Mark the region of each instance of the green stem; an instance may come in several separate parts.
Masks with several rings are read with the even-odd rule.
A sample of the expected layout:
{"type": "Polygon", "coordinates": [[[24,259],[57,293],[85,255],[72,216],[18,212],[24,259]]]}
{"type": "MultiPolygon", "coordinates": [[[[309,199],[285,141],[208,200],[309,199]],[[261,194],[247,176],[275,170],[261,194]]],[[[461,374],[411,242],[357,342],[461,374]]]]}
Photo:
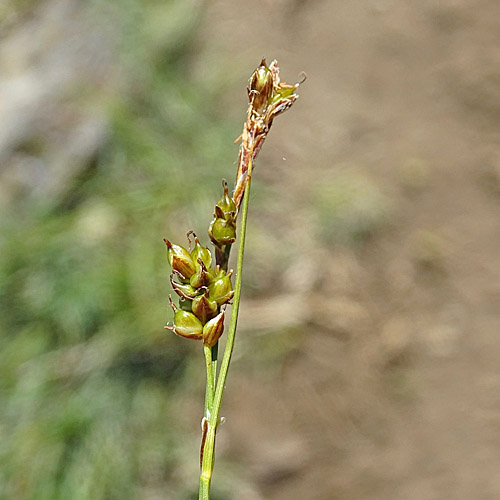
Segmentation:
{"type": "Polygon", "coordinates": [[[212,356],[212,348],[204,343],[204,350],[206,365],[206,384],[205,407],[205,412],[204,417],[208,418],[211,413],[214,399],[215,381],[215,376],[213,363],[212,356]]]}
{"type": "Polygon", "coordinates": [[[210,416],[203,451],[203,455],[200,479],[199,500],[209,500],[210,496],[210,485],[215,457],[215,441],[216,429],[219,422],[222,399],[225,387],[228,370],[233,350],[238,317],[241,289],[244,251],[249,197],[250,193],[251,175],[251,162],[248,171],[248,179],[242,203],[241,222],[236,275],[235,280],[234,295],[229,326],[223,358],[222,359],[210,416]]]}

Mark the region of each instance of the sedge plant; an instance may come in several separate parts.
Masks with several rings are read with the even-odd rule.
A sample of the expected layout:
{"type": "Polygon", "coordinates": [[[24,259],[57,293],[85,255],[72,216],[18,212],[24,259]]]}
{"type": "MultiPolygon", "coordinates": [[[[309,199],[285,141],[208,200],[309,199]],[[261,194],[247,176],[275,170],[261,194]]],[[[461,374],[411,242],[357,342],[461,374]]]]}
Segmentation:
{"type": "Polygon", "coordinates": [[[174,313],[173,325],[164,327],[182,337],[202,341],[206,368],[206,389],[200,455],[200,475],[199,500],[209,500],[211,481],[215,458],[215,442],[217,429],[221,421],[220,414],[221,404],[234,345],[240,300],[247,217],[253,167],[257,156],[276,116],[287,110],[298,98],[296,91],[300,84],[289,85],[280,81],[278,64],[275,59],[269,66],[264,58],[250,78],[247,90],[249,102],[246,121],[241,135],[236,142],[241,140],[236,179],[231,195],[227,182],[223,179],[223,195],[216,205],[213,218],[208,229],[208,234],[214,248],[213,252],[203,245],[192,231],[188,232],[188,249],[164,239],[172,272],[170,279],[173,291],[180,297],[176,306],[169,296],[169,301],[174,313]],[[223,333],[227,304],[232,304],[228,331],[222,359],[218,368],[218,354],[219,340],[223,333]],[[237,239],[237,221],[240,217],[239,239],[236,272],[227,269],[232,246],[237,239]],[[231,280],[234,275],[234,288],[231,280]]]}

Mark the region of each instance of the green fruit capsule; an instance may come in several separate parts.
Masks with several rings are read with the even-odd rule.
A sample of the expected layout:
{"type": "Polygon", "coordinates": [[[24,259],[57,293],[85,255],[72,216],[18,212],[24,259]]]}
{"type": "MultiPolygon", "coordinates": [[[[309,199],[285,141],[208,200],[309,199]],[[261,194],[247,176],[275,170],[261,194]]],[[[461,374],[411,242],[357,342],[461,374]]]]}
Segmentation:
{"type": "Polygon", "coordinates": [[[224,271],[220,271],[217,275],[216,279],[208,286],[209,294],[209,298],[217,303],[218,307],[228,302],[233,298],[234,292],[230,278],[232,274],[232,271],[226,275],[224,271]]]}
{"type": "Polygon", "coordinates": [[[173,271],[179,274],[183,279],[189,279],[196,271],[194,263],[188,250],[179,245],[173,244],[165,238],[164,241],[167,246],[167,253],[168,259],[173,271]]]}
{"type": "Polygon", "coordinates": [[[223,311],[205,324],[203,328],[203,340],[206,345],[213,347],[217,342],[221,336],[224,330],[224,313],[223,311]]]}
{"type": "Polygon", "coordinates": [[[234,221],[228,221],[224,219],[220,218],[216,218],[211,222],[209,229],[209,235],[211,240],[215,245],[220,246],[231,244],[236,240],[236,225],[234,221]]]}
{"type": "Polygon", "coordinates": [[[173,331],[178,335],[187,338],[198,340],[202,338],[203,327],[201,321],[191,312],[178,309],[174,315],[174,322],[173,331]]]}
{"type": "Polygon", "coordinates": [[[193,299],[191,306],[192,307],[192,311],[201,322],[203,324],[217,315],[218,308],[217,303],[213,300],[209,298],[209,294],[208,289],[205,293],[193,299]]]}
{"type": "Polygon", "coordinates": [[[195,233],[192,232],[193,236],[194,236],[195,246],[191,253],[191,257],[194,263],[197,272],[200,268],[199,259],[203,262],[206,268],[210,268],[212,264],[212,256],[210,251],[207,247],[203,247],[200,242],[195,233]]]}
{"type": "Polygon", "coordinates": [[[230,219],[235,220],[236,216],[237,208],[234,201],[230,195],[227,182],[224,178],[222,182],[224,191],[223,195],[217,203],[215,207],[215,212],[214,217],[219,218],[230,219]]]}
{"type": "Polygon", "coordinates": [[[176,334],[185,338],[199,340],[203,338],[203,326],[198,318],[193,313],[179,309],[174,305],[170,296],[169,298],[171,307],[174,311],[174,323],[172,327],[168,326],[163,327],[172,331],[176,334]]]}

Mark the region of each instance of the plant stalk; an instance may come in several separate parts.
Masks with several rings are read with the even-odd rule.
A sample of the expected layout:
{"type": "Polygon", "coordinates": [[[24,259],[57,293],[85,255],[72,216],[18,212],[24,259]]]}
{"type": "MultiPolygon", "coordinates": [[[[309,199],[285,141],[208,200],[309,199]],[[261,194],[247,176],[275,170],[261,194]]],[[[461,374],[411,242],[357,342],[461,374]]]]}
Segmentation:
{"type": "Polygon", "coordinates": [[[212,348],[204,343],[204,350],[206,365],[206,375],[207,373],[206,382],[205,407],[205,411],[204,416],[208,419],[212,411],[212,407],[214,398],[215,384],[215,380],[214,365],[212,357],[212,348]]]}
{"type": "MultiPolygon", "coordinates": [[[[244,252],[249,198],[250,192],[252,163],[250,159],[248,170],[248,178],[243,199],[241,215],[241,222],[236,273],[234,290],[235,290],[233,301],[229,326],[224,353],[221,363],[218,377],[212,404],[208,423],[208,429],[204,438],[202,453],[202,459],[200,479],[199,500],[210,500],[210,486],[215,457],[215,444],[216,430],[220,420],[220,410],[228,371],[234,345],[237,324],[241,290],[244,252]]],[[[207,364],[207,382],[209,377],[208,372],[208,361],[207,364]]],[[[209,396],[205,399],[209,401],[209,396]]]]}

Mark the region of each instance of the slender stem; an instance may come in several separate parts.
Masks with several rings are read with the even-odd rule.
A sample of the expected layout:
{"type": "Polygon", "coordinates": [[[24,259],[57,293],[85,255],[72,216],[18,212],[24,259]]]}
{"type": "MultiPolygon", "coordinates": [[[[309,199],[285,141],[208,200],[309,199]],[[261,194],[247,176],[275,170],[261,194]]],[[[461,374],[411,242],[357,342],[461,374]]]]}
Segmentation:
{"type": "Polygon", "coordinates": [[[205,412],[204,417],[208,419],[211,413],[214,399],[215,381],[215,374],[213,368],[212,352],[212,348],[204,343],[204,350],[206,365],[206,383],[205,406],[205,412]]]}
{"type": "Polygon", "coordinates": [[[223,357],[221,363],[219,376],[218,376],[212,408],[210,414],[207,433],[204,445],[200,481],[199,500],[209,500],[210,496],[210,485],[215,457],[215,441],[216,429],[219,422],[220,414],[220,409],[230,362],[233,350],[237,323],[241,291],[243,263],[249,198],[250,193],[251,175],[251,171],[252,165],[250,160],[248,171],[248,179],[243,199],[241,217],[241,222],[237,264],[234,290],[235,290],[228,333],[223,357]]]}
{"type": "MultiPolygon", "coordinates": [[[[206,364],[206,384],[205,401],[204,416],[202,422],[202,439],[200,453],[200,466],[202,466],[203,460],[203,456],[207,434],[208,426],[208,420],[211,414],[213,405],[216,375],[217,344],[211,348],[205,344],[203,345],[206,364]]],[[[200,498],[206,498],[201,496],[202,492],[201,485],[201,477],[200,480],[200,498]]]]}

